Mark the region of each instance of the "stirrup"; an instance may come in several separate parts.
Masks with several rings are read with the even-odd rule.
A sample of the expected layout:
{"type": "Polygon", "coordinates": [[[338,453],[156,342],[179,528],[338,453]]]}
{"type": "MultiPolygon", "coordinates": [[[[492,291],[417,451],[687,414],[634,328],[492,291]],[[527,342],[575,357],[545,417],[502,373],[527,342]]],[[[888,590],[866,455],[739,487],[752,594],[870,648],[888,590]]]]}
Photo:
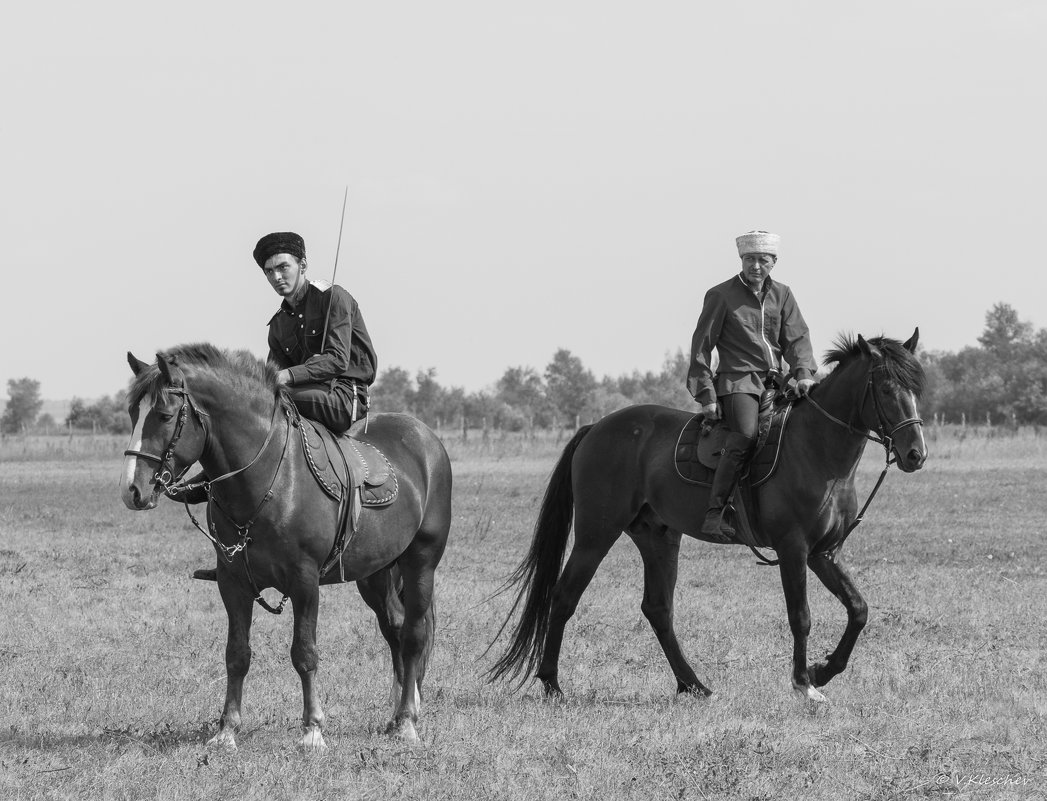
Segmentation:
{"type": "Polygon", "coordinates": [[[732,510],[728,504],[718,510],[714,508],[710,508],[707,512],[700,530],[701,534],[710,538],[714,538],[723,543],[731,543],[736,542],[736,534],[735,530],[728,521],[728,515],[732,510]],[[706,525],[711,522],[710,520],[711,514],[716,513],[715,522],[715,528],[706,525]]]}

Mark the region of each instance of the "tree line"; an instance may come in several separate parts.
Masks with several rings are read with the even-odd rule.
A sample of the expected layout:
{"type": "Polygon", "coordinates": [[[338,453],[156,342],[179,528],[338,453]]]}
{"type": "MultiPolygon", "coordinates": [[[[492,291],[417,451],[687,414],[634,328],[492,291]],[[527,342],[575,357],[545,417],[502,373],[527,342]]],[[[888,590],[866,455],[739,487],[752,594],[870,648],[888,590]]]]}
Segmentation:
{"type": "MultiPolygon", "coordinates": [[[[659,370],[598,379],[570,350],[560,348],[541,372],[530,366],[508,367],[491,388],[473,392],[440,384],[435,367],[412,373],[398,366],[384,369],[371,389],[371,411],[406,411],[434,427],[491,428],[512,431],[566,427],[598,419],[617,409],[634,404],[652,403],[684,409],[696,409],[684,386],[689,357],[680,349],[666,356],[659,370]]],[[[976,345],[955,352],[924,351],[919,354],[927,375],[927,388],[920,405],[924,419],[952,423],[1047,424],[1047,329],[1036,330],[1006,303],[997,303],[986,314],[984,329],[976,345]]],[[[41,416],[40,382],[26,378],[8,380],[8,403],[0,419],[2,433],[49,432],[59,424],[47,415],[41,416]]],[[[122,391],[90,403],[74,397],[62,428],[111,433],[130,433],[130,423],[122,391]]]]}
{"type": "MultiPolygon", "coordinates": [[[[689,357],[680,350],[666,357],[660,370],[596,379],[578,358],[563,348],[556,353],[541,375],[531,367],[509,367],[492,389],[466,395],[460,388],[441,388],[434,369],[421,371],[413,378],[403,368],[386,369],[372,389],[373,408],[378,411],[408,411],[431,425],[465,425],[477,428],[485,423],[499,429],[519,430],[531,427],[571,426],[596,419],[628,405],[650,403],[685,409],[697,409],[684,387],[689,357]]],[[[1006,303],[997,303],[987,313],[978,344],[956,352],[924,351],[918,353],[927,375],[926,390],[919,406],[925,419],[946,423],[1047,425],[1047,329],[1037,330],[1006,303]]]]}

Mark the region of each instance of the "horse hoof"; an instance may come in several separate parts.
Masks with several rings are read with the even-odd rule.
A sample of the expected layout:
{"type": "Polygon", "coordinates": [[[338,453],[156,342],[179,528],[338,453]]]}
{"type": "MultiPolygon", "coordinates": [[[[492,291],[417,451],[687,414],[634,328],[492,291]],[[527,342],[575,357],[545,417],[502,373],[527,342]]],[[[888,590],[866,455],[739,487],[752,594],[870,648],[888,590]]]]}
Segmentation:
{"type": "Polygon", "coordinates": [[[220,731],[217,734],[206,742],[206,747],[209,749],[228,752],[235,752],[237,748],[234,735],[231,731],[220,731]]]}
{"type": "Polygon", "coordinates": [[[413,722],[406,718],[398,722],[392,720],[386,728],[386,734],[407,743],[418,743],[420,740],[413,722]]]}
{"type": "Polygon", "coordinates": [[[826,696],[820,692],[817,688],[811,685],[804,686],[794,683],[793,688],[797,695],[807,701],[819,704],[827,704],[828,700],[826,696]]]}
{"type": "Polygon", "coordinates": [[[827,663],[825,662],[820,662],[809,667],[808,672],[809,678],[812,686],[817,687],[821,687],[827,684],[834,674],[830,674],[827,663]]]}
{"type": "Polygon", "coordinates": [[[693,685],[689,685],[678,682],[677,696],[686,696],[702,698],[706,698],[713,695],[713,691],[701,684],[693,685]]]}
{"type": "Polygon", "coordinates": [[[557,681],[554,679],[549,680],[541,679],[543,685],[544,697],[548,700],[557,701],[561,701],[565,700],[565,696],[557,681]]]}
{"type": "Polygon", "coordinates": [[[318,753],[325,751],[327,747],[321,732],[319,729],[309,729],[304,735],[298,743],[298,747],[304,751],[318,753]]]}

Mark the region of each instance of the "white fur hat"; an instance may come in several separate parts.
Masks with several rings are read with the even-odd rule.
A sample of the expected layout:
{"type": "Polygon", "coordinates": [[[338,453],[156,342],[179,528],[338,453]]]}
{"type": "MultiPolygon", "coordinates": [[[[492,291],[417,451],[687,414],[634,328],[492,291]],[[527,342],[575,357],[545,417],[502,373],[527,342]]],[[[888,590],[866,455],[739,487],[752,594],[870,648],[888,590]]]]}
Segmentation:
{"type": "Polygon", "coordinates": [[[763,253],[773,255],[777,257],[780,238],[779,235],[764,231],[753,230],[735,238],[740,257],[752,253],[763,253]]]}

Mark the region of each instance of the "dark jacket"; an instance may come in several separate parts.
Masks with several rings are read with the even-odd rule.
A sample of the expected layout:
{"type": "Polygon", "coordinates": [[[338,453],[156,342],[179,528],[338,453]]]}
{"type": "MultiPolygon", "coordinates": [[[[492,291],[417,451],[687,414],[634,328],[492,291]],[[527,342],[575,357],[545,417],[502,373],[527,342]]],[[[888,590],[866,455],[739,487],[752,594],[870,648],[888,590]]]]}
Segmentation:
{"type": "Polygon", "coordinates": [[[377,358],[356,300],[342,287],[334,285],[324,290],[310,283],[303,300],[294,308],[285,301],[269,322],[269,360],[276,368],[290,370],[292,386],[313,383],[329,383],[335,379],[356,381],[368,386],[374,382],[377,366],[377,358]],[[330,307],[326,340],[321,354],[320,349],[329,303],[330,307]]]}
{"type": "Polygon", "coordinates": [[[739,274],[708,291],[692,340],[690,363],[687,379],[688,390],[702,406],[714,402],[716,397],[738,392],[760,395],[769,373],[783,371],[782,358],[786,361],[795,379],[812,378],[817,369],[807,326],[789,287],[766,277],[762,293],[752,291],[739,274]],[[719,360],[715,378],[712,366],[712,351],[715,346],[719,360]]]}

